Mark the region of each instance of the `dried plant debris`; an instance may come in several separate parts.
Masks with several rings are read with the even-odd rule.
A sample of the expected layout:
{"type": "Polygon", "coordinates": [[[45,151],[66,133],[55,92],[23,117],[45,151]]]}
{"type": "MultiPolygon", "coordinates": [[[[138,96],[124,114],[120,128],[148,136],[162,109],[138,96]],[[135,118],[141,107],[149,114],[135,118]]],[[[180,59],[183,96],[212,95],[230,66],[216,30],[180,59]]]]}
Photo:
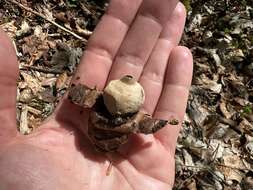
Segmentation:
{"type": "Polygon", "coordinates": [[[75,69],[77,64],[79,63],[81,55],[82,55],[82,49],[80,48],[76,48],[76,49],[68,47],[68,45],[63,43],[58,43],[57,46],[57,50],[53,56],[52,55],[52,59],[49,64],[50,65],[52,69],[57,70],[62,73],[63,73],[64,70],[66,70],[71,73],[73,73],[75,69]]]}
{"type": "Polygon", "coordinates": [[[190,4],[185,32],[182,43],[191,48],[194,58],[195,67],[194,71],[193,84],[191,88],[187,109],[186,120],[183,125],[182,131],[179,137],[178,142],[176,157],[177,164],[175,189],[198,189],[202,190],[211,189],[219,189],[223,190],[234,189],[238,190],[253,189],[249,182],[252,177],[252,132],[253,128],[252,112],[253,108],[252,93],[252,79],[251,70],[253,41],[252,40],[252,21],[253,15],[252,2],[248,1],[206,1],[192,0],[186,3],[190,4]]]}
{"type": "MultiPolygon", "coordinates": [[[[228,190],[249,190],[253,189],[252,181],[253,177],[252,165],[253,161],[253,141],[252,136],[253,114],[253,29],[253,6],[252,1],[194,0],[182,0],[188,10],[185,30],[181,44],[190,48],[194,57],[194,76],[183,127],[178,140],[176,155],[176,176],[174,189],[191,190],[217,190],[221,189],[228,190]]],[[[41,1],[29,0],[15,1],[40,14],[40,17],[14,4],[9,0],[0,0],[0,25],[12,39],[19,60],[20,72],[17,95],[17,119],[20,131],[25,134],[29,133],[38,126],[41,121],[50,115],[70,84],[71,77],[79,61],[81,51],[86,48],[86,42],[108,6],[107,0],[47,0],[41,1]],[[68,30],[62,30],[59,25],[68,30]]],[[[90,96],[82,106],[96,102],[99,98],[90,96]]],[[[123,135],[119,140],[123,142],[128,139],[123,135]]],[[[122,118],[113,122],[120,123],[122,118]]],[[[91,94],[97,91],[91,88],[91,94]]],[[[99,112],[93,112],[102,117],[99,112]]],[[[97,136],[101,135],[100,130],[97,136]]]]}
{"type": "MultiPolygon", "coordinates": [[[[132,76],[127,75],[118,80],[110,81],[103,92],[96,89],[97,88],[92,89],[84,85],[79,84],[71,87],[68,97],[74,103],[85,108],[92,108],[89,118],[88,127],[88,134],[91,140],[94,144],[97,150],[107,152],[116,151],[120,145],[124,144],[128,141],[129,135],[136,133],[150,134],[154,133],[165,126],[169,122],[165,120],[153,119],[150,115],[146,114],[139,110],[144,101],[145,95],[143,88],[132,76]]],[[[180,123],[174,119],[169,123],[176,125],[180,123]]]]}
{"type": "Polygon", "coordinates": [[[69,92],[68,97],[72,102],[76,104],[85,108],[92,108],[95,104],[96,103],[98,98],[101,96],[102,92],[98,91],[96,88],[92,89],[84,85],[78,84],[79,85],[75,85],[73,84],[69,92]]]}

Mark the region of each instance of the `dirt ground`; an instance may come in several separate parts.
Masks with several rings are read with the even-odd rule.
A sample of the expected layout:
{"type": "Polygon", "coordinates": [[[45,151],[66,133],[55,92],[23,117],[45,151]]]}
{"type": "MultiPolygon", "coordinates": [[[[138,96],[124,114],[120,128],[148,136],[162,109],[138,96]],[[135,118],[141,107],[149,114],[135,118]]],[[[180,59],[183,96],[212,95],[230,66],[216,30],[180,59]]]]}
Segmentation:
{"type": "MultiPolygon", "coordinates": [[[[236,1],[222,0],[182,0],[188,11],[187,22],[181,44],[190,48],[194,57],[194,75],[183,128],[179,136],[176,154],[176,179],[174,190],[253,190],[253,20],[253,1],[249,0],[236,1]]],[[[107,7],[108,3],[104,0],[45,0],[41,1],[29,0],[0,0],[0,25],[11,37],[15,45],[20,67],[20,76],[18,82],[17,113],[18,128],[21,133],[28,134],[50,115],[70,84],[70,79],[74,72],[86,43],[107,7]]]]}

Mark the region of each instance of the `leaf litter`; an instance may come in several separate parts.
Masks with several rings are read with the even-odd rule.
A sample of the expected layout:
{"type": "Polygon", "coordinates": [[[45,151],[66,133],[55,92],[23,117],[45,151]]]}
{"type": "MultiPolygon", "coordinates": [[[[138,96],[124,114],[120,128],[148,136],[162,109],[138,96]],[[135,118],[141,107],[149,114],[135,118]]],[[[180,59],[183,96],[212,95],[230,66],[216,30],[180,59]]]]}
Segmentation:
{"type": "MultiPolygon", "coordinates": [[[[183,0],[188,10],[185,30],[181,44],[190,48],[194,57],[194,75],[183,126],[178,141],[175,158],[176,162],[176,177],[174,189],[187,190],[248,190],[253,189],[253,60],[253,5],[251,1],[221,1],[183,0]]],[[[38,127],[40,123],[50,115],[68,87],[72,76],[79,62],[81,54],[86,46],[86,42],[109,4],[105,1],[95,1],[87,0],[77,1],[63,0],[29,1],[25,0],[15,1],[30,9],[25,9],[10,1],[0,0],[0,26],[6,31],[13,41],[19,61],[20,75],[18,82],[17,111],[18,128],[21,133],[28,134],[38,127]]]]}

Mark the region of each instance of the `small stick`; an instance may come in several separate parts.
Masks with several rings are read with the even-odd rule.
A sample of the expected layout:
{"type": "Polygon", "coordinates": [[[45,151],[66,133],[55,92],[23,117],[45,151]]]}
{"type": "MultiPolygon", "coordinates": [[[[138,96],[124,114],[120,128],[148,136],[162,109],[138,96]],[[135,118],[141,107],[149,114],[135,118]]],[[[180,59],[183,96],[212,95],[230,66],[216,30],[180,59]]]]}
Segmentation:
{"type": "Polygon", "coordinates": [[[20,3],[14,0],[8,0],[11,2],[14,4],[15,4],[21,8],[38,16],[46,20],[52,24],[56,26],[62,30],[72,35],[85,43],[87,43],[87,40],[78,35],[64,27],[58,24],[52,20],[49,19],[40,13],[28,7],[27,7],[20,3]]]}
{"type": "Polygon", "coordinates": [[[20,133],[24,135],[30,133],[30,130],[28,126],[28,117],[27,119],[28,113],[28,106],[24,104],[22,107],[22,111],[20,117],[20,125],[19,127],[20,133]]]}
{"type": "Polygon", "coordinates": [[[37,71],[45,73],[58,74],[64,73],[63,72],[59,70],[55,70],[48,68],[42,68],[34,66],[23,65],[20,69],[21,70],[31,69],[37,71]]]}

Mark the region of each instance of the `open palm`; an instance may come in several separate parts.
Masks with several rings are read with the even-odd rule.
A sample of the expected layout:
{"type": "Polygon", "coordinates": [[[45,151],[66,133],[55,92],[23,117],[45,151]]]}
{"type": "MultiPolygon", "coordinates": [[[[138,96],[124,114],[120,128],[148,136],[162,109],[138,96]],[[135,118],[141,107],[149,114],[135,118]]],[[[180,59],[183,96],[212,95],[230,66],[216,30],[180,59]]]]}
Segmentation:
{"type": "MultiPolygon", "coordinates": [[[[174,155],[177,137],[181,126],[167,126],[154,135],[132,135],[129,143],[120,148],[118,153],[103,154],[95,151],[86,136],[88,111],[80,112],[82,108],[70,103],[65,99],[61,102],[55,112],[37,131],[27,136],[20,135],[16,130],[16,82],[18,75],[18,66],[14,51],[6,35],[1,30],[0,35],[0,158],[0,190],[40,190],[66,190],[97,189],[101,188],[106,190],[117,189],[171,189],[174,181],[174,155]],[[113,164],[110,174],[106,175],[111,160],[113,164]]],[[[102,18],[89,42],[73,81],[75,83],[82,83],[92,87],[96,86],[102,90],[107,81],[129,74],[139,79],[146,93],[146,99],[143,109],[157,118],[168,119],[172,116],[182,120],[185,110],[192,73],[192,58],[188,48],[177,46],[181,37],[185,20],[185,10],[182,4],[174,0],[111,0],[107,13],[102,18]]]]}

